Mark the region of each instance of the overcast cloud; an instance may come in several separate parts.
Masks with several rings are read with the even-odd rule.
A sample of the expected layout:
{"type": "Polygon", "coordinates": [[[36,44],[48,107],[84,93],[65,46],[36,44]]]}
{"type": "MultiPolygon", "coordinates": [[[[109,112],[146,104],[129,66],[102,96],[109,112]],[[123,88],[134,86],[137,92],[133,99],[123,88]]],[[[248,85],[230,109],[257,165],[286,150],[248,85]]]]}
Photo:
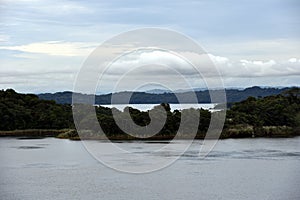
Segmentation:
{"type": "MultiPolygon", "coordinates": [[[[219,70],[226,87],[244,87],[256,85],[267,86],[285,86],[300,85],[300,15],[300,2],[296,0],[212,1],[208,0],[196,1],[192,0],[184,1],[142,1],[134,0],[124,1],[120,0],[104,1],[75,1],[5,0],[0,2],[0,89],[13,88],[20,92],[31,92],[36,93],[72,90],[74,81],[83,63],[91,52],[104,41],[119,33],[142,27],[157,27],[173,29],[190,37],[199,43],[207,52],[209,56],[219,70]]],[[[99,88],[99,92],[110,92],[113,85],[126,68],[152,62],[167,65],[183,74],[189,79],[193,87],[205,87],[203,80],[198,80],[190,66],[182,60],[166,52],[152,51],[127,56],[116,61],[107,73],[105,83],[99,88]]],[[[132,74],[127,86],[123,85],[122,89],[130,88],[134,86],[136,78],[147,80],[164,79],[179,89],[181,84],[172,79],[172,69],[155,67],[151,69],[143,67],[132,74]]],[[[203,62],[201,72],[213,80],[214,76],[203,62]]]]}

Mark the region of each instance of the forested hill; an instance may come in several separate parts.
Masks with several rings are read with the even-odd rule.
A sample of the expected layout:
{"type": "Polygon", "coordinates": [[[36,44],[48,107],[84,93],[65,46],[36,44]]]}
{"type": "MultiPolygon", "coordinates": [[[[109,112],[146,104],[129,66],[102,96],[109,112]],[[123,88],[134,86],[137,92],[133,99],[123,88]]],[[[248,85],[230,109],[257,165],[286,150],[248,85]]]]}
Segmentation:
{"type": "MultiPolygon", "coordinates": [[[[186,101],[180,103],[192,103],[194,102],[189,102],[191,98],[189,97],[193,94],[190,92],[185,92],[173,94],[174,93],[167,93],[157,94],[142,92],[134,92],[130,100],[130,104],[149,104],[172,103],[178,103],[176,96],[177,95],[181,96],[186,101]]],[[[278,95],[290,88],[263,88],[255,86],[253,87],[247,88],[243,90],[235,89],[226,89],[227,102],[233,103],[234,102],[239,102],[246,99],[251,96],[257,98],[264,97],[272,95],[278,95]]],[[[40,99],[49,100],[53,100],[60,104],[71,104],[72,100],[72,92],[67,91],[67,92],[48,93],[40,94],[38,95],[40,99]]],[[[198,99],[198,103],[209,103],[211,102],[209,93],[206,89],[205,91],[195,91],[198,99]]],[[[102,105],[111,103],[111,98],[112,94],[106,94],[102,95],[96,95],[96,104],[102,104],[102,105]]],[[[122,101],[129,95],[131,95],[131,92],[121,92],[115,94],[117,98],[121,101],[116,103],[127,103],[122,101]]]]}
{"type": "Polygon", "coordinates": [[[58,104],[52,100],[43,100],[39,99],[37,95],[31,94],[21,94],[16,92],[12,89],[8,89],[5,91],[0,89],[0,130],[13,130],[20,129],[18,130],[29,129],[60,129],[74,127],[73,122],[71,106],[66,104],[58,104]]]}

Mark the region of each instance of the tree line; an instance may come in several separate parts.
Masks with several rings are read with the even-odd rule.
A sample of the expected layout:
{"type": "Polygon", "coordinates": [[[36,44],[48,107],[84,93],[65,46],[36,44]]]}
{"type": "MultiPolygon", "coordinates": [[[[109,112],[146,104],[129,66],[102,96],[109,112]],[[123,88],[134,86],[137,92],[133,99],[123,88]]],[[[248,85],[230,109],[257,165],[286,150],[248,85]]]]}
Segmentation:
{"type": "MultiPolygon", "coordinates": [[[[240,102],[232,104],[231,108],[227,110],[227,113],[223,131],[221,137],[249,137],[254,134],[264,136],[275,131],[274,127],[287,127],[276,130],[283,132],[287,130],[290,131],[288,135],[299,134],[300,120],[300,93],[299,88],[292,88],[280,94],[264,97],[250,97],[240,102]]],[[[46,129],[75,129],[73,119],[71,104],[58,104],[52,100],[41,100],[37,95],[31,94],[20,94],[11,89],[0,90],[0,130],[46,129]]],[[[178,110],[171,111],[170,105],[162,102],[161,106],[165,109],[167,116],[165,124],[156,136],[172,137],[177,133],[180,123],[186,123],[187,127],[190,122],[181,122],[181,116],[183,112],[187,112],[192,116],[195,114],[200,114],[199,124],[197,134],[197,138],[203,138],[209,126],[212,114],[219,114],[213,113],[208,110],[191,108],[180,111],[178,110]]],[[[101,127],[108,137],[114,137],[127,135],[117,125],[112,114],[112,109],[100,106],[95,108],[96,115],[101,127]]],[[[142,111],[129,107],[124,109],[129,112],[132,119],[137,125],[146,126],[151,122],[149,115],[149,111],[142,111]]],[[[88,123],[91,116],[85,116],[80,123],[88,123]]],[[[122,111],[116,111],[121,115],[125,112],[122,111]]]]}

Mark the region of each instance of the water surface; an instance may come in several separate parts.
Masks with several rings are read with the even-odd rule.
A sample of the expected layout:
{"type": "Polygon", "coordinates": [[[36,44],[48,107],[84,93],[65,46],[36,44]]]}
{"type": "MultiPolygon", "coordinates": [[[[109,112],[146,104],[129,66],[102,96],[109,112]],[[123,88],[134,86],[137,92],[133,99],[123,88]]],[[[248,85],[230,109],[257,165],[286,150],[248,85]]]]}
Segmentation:
{"type": "MultiPolygon", "coordinates": [[[[192,108],[198,109],[196,108],[201,108],[209,110],[213,110],[213,109],[217,104],[212,103],[208,103],[204,104],[203,103],[199,104],[170,104],[171,111],[178,110],[180,110],[192,108]]],[[[115,104],[111,105],[102,105],[100,106],[111,108],[116,108],[119,110],[123,111],[125,107],[131,107],[137,109],[141,111],[146,111],[151,109],[155,106],[160,105],[158,104],[115,104]]]]}
{"type": "MultiPolygon", "coordinates": [[[[201,160],[196,156],[202,141],[197,141],[184,155],[171,166],[153,173],[136,175],[123,173],[107,168],[90,156],[80,141],[61,140],[52,138],[34,139],[0,138],[0,199],[6,200],[25,199],[102,199],[125,199],[138,200],[143,199],[147,200],[154,199],[185,199],[190,200],[209,199],[230,200],[234,199],[245,200],[259,199],[282,200],[293,200],[300,199],[299,185],[300,181],[300,137],[296,138],[278,139],[235,139],[221,140],[205,160],[201,160]]],[[[151,141],[146,143],[136,142],[122,142],[116,143],[133,151],[146,152],[154,146],[157,142],[151,141]]],[[[156,156],[177,156],[173,155],[159,154],[156,156]]],[[[182,143],[187,141],[177,141],[182,143]]]]}

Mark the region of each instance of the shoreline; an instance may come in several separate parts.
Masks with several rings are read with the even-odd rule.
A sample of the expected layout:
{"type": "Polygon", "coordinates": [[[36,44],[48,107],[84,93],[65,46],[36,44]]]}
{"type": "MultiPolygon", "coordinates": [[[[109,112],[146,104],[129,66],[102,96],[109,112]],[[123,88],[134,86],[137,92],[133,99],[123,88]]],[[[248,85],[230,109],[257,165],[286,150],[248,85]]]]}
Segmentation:
{"type": "MultiPolygon", "coordinates": [[[[138,138],[128,135],[118,135],[106,137],[94,135],[88,132],[85,137],[83,133],[80,138],[75,129],[27,129],[24,130],[0,131],[0,137],[16,137],[33,138],[54,137],[59,139],[80,140],[101,140],[105,141],[109,140],[114,141],[156,141],[160,140],[169,141],[174,139],[175,135],[159,135],[148,138],[138,138]]],[[[258,130],[252,127],[233,127],[223,130],[221,134],[217,139],[230,139],[253,138],[292,138],[298,136],[300,136],[299,132],[294,130],[290,127],[282,126],[274,126],[272,127],[263,127],[258,130]]],[[[192,139],[201,140],[205,139],[205,134],[199,134],[193,138],[186,136],[180,136],[175,139],[182,140],[188,140],[192,139]]],[[[216,137],[210,137],[209,139],[216,139],[216,137]]]]}
{"type": "Polygon", "coordinates": [[[37,137],[56,137],[60,134],[64,133],[70,130],[71,129],[26,129],[22,130],[12,130],[8,131],[4,130],[0,130],[0,137],[37,137]]]}

